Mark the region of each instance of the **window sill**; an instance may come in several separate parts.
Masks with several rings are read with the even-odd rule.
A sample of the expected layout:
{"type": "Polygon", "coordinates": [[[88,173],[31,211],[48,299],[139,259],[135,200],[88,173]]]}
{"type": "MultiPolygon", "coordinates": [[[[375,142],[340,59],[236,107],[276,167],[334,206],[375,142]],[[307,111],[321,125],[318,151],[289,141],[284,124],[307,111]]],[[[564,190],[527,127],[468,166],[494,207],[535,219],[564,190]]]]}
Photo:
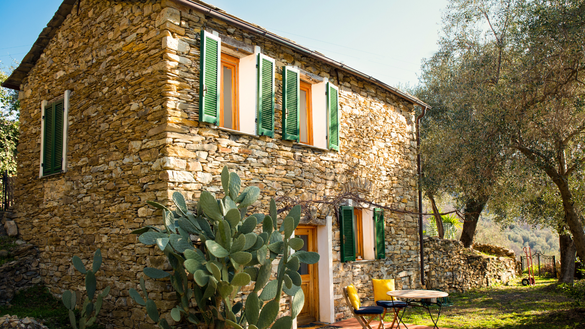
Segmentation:
{"type": "Polygon", "coordinates": [[[324,151],[330,151],[329,149],[316,146],[308,144],[301,143],[297,142],[294,142],[294,146],[304,147],[311,148],[324,151]]]}
{"type": "Polygon", "coordinates": [[[366,263],[378,261],[378,259],[374,259],[368,260],[370,259],[365,259],[357,260],[356,258],[356,260],[352,262],[355,263],[366,263]]]}
{"type": "MultiPolygon", "coordinates": [[[[252,133],[245,132],[228,128],[212,125],[210,125],[210,127],[216,129],[227,132],[240,135],[244,135],[254,137],[260,137],[259,135],[252,133]]],[[[316,146],[308,144],[296,142],[294,142],[293,146],[303,147],[315,149],[329,152],[330,150],[331,149],[316,146]]]]}
{"type": "Polygon", "coordinates": [[[45,177],[50,177],[58,175],[65,173],[65,171],[61,171],[59,172],[53,173],[41,176],[40,179],[47,178],[45,177]]]}
{"type": "Polygon", "coordinates": [[[255,137],[259,137],[258,135],[251,133],[244,132],[237,130],[232,129],[218,126],[213,126],[213,125],[210,127],[220,130],[232,133],[241,135],[245,135],[255,137]]]}

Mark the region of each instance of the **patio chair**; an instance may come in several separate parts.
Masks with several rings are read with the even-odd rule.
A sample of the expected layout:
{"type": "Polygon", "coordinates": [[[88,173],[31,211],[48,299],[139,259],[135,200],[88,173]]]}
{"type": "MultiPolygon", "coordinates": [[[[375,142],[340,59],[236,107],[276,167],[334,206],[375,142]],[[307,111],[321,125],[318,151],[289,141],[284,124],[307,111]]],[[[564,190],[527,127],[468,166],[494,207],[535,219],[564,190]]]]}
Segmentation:
{"type": "Polygon", "coordinates": [[[352,313],[362,327],[364,329],[373,329],[369,324],[378,316],[380,320],[380,324],[378,325],[378,329],[385,329],[383,320],[386,313],[386,309],[382,307],[376,306],[362,306],[358,295],[357,290],[352,284],[343,288],[344,298],[347,304],[352,311],[352,313]]]}
{"type": "Polygon", "coordinates": [[[398,327],[400,326],[399,314],[400,310],[408,306],[406,302],[397,300],[392,297],[387,295],[387,292],[395,290],[395,284],[394,279],[372,279],[372,282],[374,294],[374,299],[377,305],[385,308],[386,312],[390,309],[392,309],[394,316],[392,324],[390,327],[392,329],[397,320],[399,320],[398,327]]]}

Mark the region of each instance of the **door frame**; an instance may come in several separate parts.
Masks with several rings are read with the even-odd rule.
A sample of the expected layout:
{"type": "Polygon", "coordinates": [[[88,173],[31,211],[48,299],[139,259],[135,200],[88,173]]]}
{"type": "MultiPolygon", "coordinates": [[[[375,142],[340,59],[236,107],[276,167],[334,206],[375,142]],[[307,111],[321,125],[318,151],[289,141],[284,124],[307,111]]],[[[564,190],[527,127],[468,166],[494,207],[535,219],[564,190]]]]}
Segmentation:
{"type": "MultiPolygon", "coordinates": [[[[319,269],[318,262],[314,264],[307,264],[311,269],[312,277],[310,278],[312,282],[313,288],[311,292],[313,296],[305,296],[305,301],[309,299],[309,298],[313,299],[313,306],[315,321],[318,322],[320,321],[320,308],[319,277],[319,269]]],[[[310,241],[307,251],[311,251],[318,252],[319,248],[317,237],[317,226],[311,225],[307,225],[299,224],[295,230],[295,237],[298,230],[306,230],[308,236],[308,241],[310,241]]],[[[305,235],[303,231],[303,234],[298,235],[305,235]]]]}

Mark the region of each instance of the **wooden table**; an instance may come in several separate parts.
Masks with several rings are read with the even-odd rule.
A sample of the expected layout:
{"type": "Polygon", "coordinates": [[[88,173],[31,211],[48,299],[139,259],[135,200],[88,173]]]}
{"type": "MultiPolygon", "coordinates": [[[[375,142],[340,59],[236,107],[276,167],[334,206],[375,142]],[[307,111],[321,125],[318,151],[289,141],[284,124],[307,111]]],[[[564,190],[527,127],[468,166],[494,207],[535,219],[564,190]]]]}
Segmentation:
{"type": "MultiPolygon", "coordinates": [[[[409,306],[413,306],[422,307],[426,309],[431,319],[434,324],[434,328],[438,328],[437,324],[440,316],[441,310],[441,303],[437,303],[436,300],[438,298],[448,297],[448,293],[440,291],[432,290],[395,290],[393,291],[388,291],[387,294],[392,297],[403,300],[407,302],[409,306]],[[432,314],[430,308],[433,305],[437,305],[439,310],[436,319],[436,321],[432,314]]],[[[398,327],[400,329],[400,321],[407,328],[405,324],[402,320],[406,308],[404,308],[402,312],[402,316],[399,316],[398,327]]]]}

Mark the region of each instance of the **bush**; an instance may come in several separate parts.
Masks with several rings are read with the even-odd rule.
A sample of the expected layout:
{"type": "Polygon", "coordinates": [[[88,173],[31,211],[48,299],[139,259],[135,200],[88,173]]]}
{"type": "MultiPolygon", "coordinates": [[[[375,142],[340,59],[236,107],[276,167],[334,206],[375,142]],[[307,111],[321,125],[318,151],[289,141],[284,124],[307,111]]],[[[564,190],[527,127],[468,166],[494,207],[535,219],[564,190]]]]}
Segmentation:
{"type": "Polygon", "coordinates": [[[575,282],[573,286],[570,286],[566,284],[562,284],[559,286],[563,292],[573,299],[574,305],[577,307],[585,307],[585,280],[580,280],[575,282]]]}

